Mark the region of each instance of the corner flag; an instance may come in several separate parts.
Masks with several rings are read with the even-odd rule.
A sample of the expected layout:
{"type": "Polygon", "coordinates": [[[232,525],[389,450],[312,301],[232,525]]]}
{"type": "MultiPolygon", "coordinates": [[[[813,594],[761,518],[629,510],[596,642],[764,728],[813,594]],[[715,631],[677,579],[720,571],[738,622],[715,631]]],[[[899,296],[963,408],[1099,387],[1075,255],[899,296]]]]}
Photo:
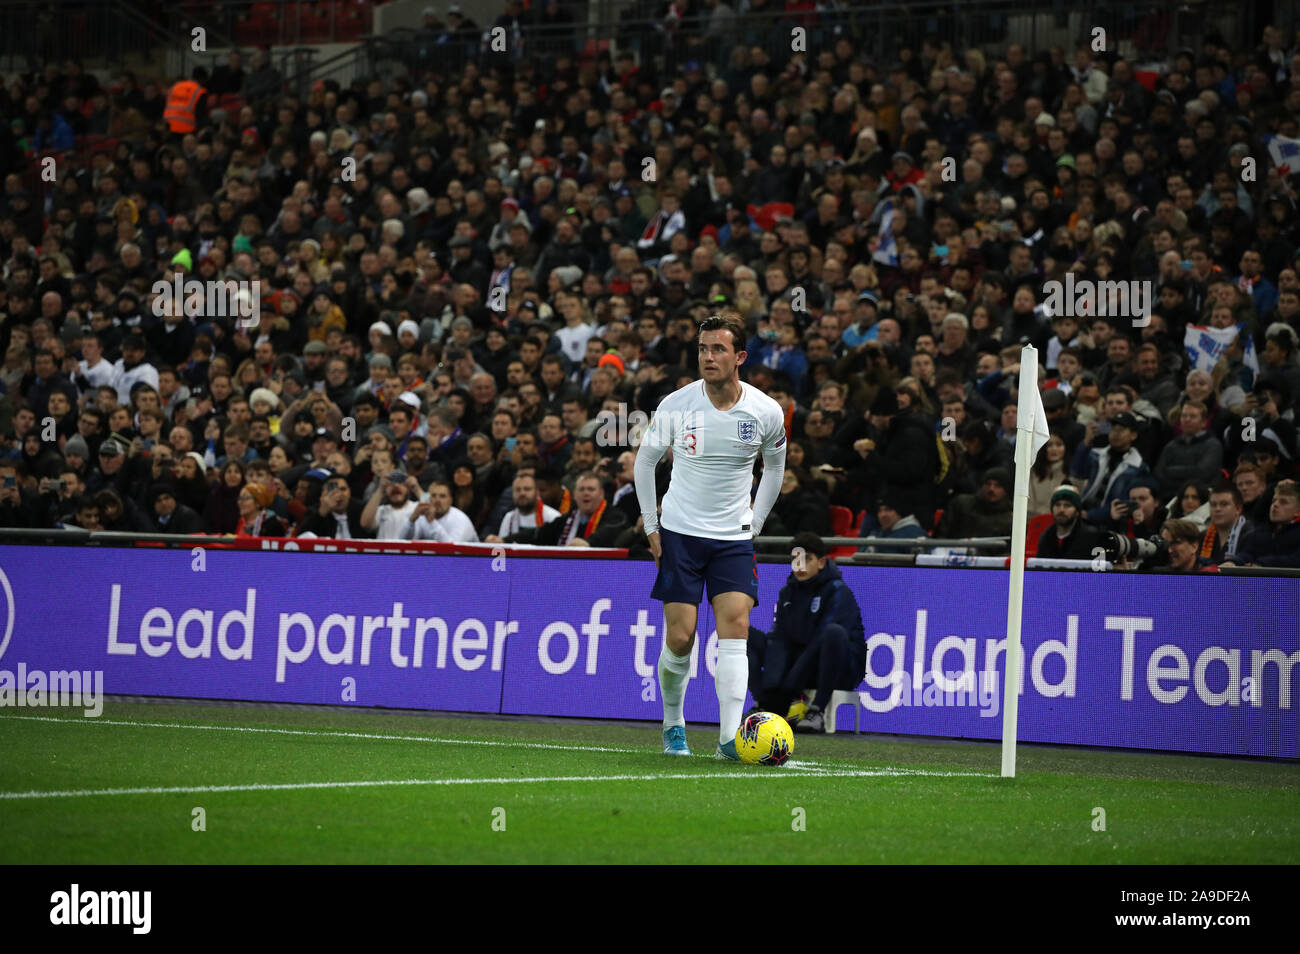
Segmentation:
{"type": "Polygon", "coordinates": [[[1005,681],[1003,689],[1003,735],[1001,775],[1014,778],[1015,772],[1019,688],[1021,679],[1021,638],[1028,496],[1030,468],[1050,435],[1038,385],[1038,356],[1035,348],[1027,346],[1022,349],[1018,395],[1017,437],[1015,455],[1014,503],[1005,660],[1005,681]]]}

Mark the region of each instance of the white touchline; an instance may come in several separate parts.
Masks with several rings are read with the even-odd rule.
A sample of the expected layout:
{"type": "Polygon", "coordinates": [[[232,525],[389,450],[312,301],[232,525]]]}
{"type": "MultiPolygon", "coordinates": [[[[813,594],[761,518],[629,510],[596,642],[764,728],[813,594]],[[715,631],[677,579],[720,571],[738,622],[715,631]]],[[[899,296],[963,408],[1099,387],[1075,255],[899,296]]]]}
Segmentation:
{"type": "Polygon", "coordinates": [[[286,729],[282,728],[143,722],[128,720],[83,720],[55,717],[5,715],[1,718],[64,723],[70,725],[111,725],[154,728],[164,728],[330,737],[488,746],[519,747],[556,750],[622,753],[632,753],[644,750],[631,747],[611,747],[542,743],[538,742],[483,740],[406,735],[286,729]]]}
{"type": "MultiPolygon", "coordinates": [[[[504,784],[715,779],[748,780],[752,779],[809,778],[805,773],[787,773],[776,769],[747,772],[713,772],[634,775],[573,776],[419,779],[284,783],[256,783],[241,785],[154,787],[56,791],[0,792],[0,799],[72,798],[97,796],[191,794],[256,791],[271,791],[402,786],[426,786],[504,784]]],[[[916,776],[965,777],[994,777],[993,773],[958,773],[909,770],[884,769],[880,770],[862,770],[830,771],[823,773],[823,777],[912,777],[916,776]]]]}
{"type": "MultiPolygon", "coordinates": [[[[528,748],[547,750],[599,752],[629,754],[645,753],[647,748],[592,746],[534,742],[522,740],[514,741],[486,740],[366,733],[307,730],[281,728],[147,722],[103,719],[83,720],[48,716],[6,715],[0,717],[0,724],[7,719],[49,722],[78,726],[102,725],[259,733],[319,737],[329,737],[503,747],[528,748]]],[[[987,773],[969,772],[952,772],[885,768],[877,771],[881,774],[905,772],[912,775],[932,775],[942,777],[993,777],[987,773]]],[[[812,760],[790,761],[788,767],[804,774],[842,771],[812,760]]],[[[696,754],[700,758],[713,758],[712,754],[696,754]]],[[[646,776],[628,776],[628,778],[641,778],[646,776]]],[[[859,770],[845,769],[851,773],[859,770]]]]}

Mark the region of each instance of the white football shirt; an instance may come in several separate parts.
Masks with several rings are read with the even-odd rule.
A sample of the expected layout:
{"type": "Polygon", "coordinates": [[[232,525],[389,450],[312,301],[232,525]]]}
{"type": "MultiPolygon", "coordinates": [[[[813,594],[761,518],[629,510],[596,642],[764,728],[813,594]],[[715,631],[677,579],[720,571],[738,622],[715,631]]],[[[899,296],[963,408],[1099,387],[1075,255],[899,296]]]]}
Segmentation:
{"type": "Polygon", "coordinates": [[[740,381],[741,397],[734,406],[724,412],[717,409],[705,390],[705,382],[699,379],[663,398],[642,441],[642,451],[648,451],[648,461],[657,461],[669,446],[673,451],[671,482],[663,499],[659,525],[677,533],[720,540],[750,540],[754,514],[750,503],[754,462],[761,450],[766,460],[784,467],[785,429],[784,414],[778,402],[751,385],[740,381]]]}

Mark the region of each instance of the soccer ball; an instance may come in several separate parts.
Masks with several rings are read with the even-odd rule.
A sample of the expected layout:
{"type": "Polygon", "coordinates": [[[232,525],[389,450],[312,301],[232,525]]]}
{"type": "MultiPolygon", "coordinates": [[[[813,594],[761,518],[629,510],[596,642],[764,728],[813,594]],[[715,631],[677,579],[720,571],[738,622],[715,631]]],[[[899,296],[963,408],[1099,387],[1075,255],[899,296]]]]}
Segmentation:
{"type": "Polygon", "coordinates": [[[794,746],[794,738],[791,728],[784,718],[771,712],[757,712],[744,717],[736,735],[736,751],[741,761],[748,764],[781,765],[790,757],[794,746]]]}

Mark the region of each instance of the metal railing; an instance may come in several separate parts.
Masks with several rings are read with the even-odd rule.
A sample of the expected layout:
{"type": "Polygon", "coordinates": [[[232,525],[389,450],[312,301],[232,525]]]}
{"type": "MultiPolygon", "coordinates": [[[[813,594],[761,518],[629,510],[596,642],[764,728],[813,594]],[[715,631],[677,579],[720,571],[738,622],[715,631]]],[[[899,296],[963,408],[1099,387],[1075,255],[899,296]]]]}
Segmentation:
{"type": "MultiPolygon", "coordinates": [[[[77,528],[0,528],[0,546],[72,546],[189,549],[196,547],[208,549],[313,553],[381,553],[386,555],[493,556],[504,550],[515,556],[626,559],[627,550],[553,547],[368,540],[334,540],[323,538],[264,538],[211,534],[175,534],[85,530],[77,528]]],[[[1004,554],[992,557],[970,556],[937,557],[916,553],[854,553],[835,562],[872,566],[941,567],[957,569],[1006,569],[1010,558],[1004,554]]],[[[824,537],[827,546],[875,544],[920,549],[939,547],[995,548],[1008,546],[1009,536],[959,539],[921,538],[824,537]]],[[[1300,579],[1300,568],[1230,566],[1218,569],[1221,576],[1258,576],[1300,579]]],[[[1027,560],[1027,569],[1097,572],[1094,560],[1066,560],[1034,557],[1027,560]]],[[[1132,568],[1105,563],[1104,571],[1173,574],[1179,573],[1169,568],[1132,568]]],[[[790,563],[789,554],[757,554],[760,563],[790,563]]],[[[758,537],[755,545],[774,544],[788,545],[794,538],[785,536],[758,537]]]]}

